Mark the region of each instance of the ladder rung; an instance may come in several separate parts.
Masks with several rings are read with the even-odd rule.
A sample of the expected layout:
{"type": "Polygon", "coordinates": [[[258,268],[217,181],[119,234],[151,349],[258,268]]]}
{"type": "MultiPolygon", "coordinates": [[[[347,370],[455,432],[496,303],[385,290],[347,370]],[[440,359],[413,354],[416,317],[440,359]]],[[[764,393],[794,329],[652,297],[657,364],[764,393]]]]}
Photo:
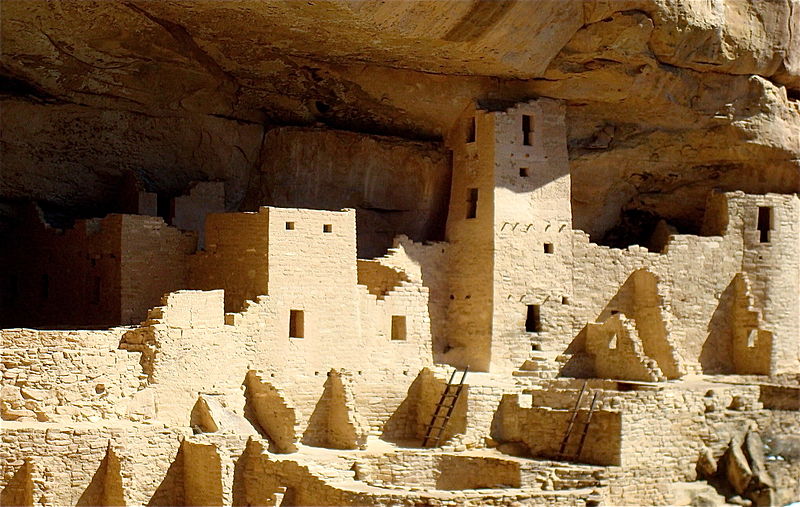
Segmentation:
{"type": "Polygon", "coordinates": [[[445,430],[463,389],[468,367],[463,370],[459,383],[455,383],[455,378],[458,370],[454,369],[448,381],[445,385],[431,418],[430,422],[426,427],[426,434],[422,444],[424,448],[433,441],[435,446],[438,446],[443,436],[445,430]],[[434,432],[437,432],[436,438],[433,437],[434,432]],[[441,421],[441,425],[436,424],[441,421]]]}

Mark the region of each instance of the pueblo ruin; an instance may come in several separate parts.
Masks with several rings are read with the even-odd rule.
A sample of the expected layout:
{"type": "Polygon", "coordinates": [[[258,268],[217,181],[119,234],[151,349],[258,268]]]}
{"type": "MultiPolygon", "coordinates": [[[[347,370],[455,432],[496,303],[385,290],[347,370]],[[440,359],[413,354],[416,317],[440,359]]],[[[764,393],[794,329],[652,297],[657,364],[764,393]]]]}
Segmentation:
{"type": "Polygon", "coordinates": [[[785,505],[800,495],[800,3],[726,0],[704,4],[681,1],[313,2],[48,2],[11,0],[3,3],[2,122],[3,165],[0,184],[1,504],[30,506],[391,505],[785,505]]]}

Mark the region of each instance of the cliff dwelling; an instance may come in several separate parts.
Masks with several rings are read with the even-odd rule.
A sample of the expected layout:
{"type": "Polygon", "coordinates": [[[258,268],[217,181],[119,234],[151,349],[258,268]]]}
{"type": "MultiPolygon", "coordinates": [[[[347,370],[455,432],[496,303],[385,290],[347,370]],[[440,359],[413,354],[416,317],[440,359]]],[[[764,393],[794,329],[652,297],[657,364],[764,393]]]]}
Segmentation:
{"type": "Polygon", "coordinates": [[[800,499],[800,68],[800,3],[747,0],[602,2],[573,0],[400,2],[110,2],[7,0],[1,4],[0,334],[2,341],[0,504],[28,506],[582,505],[787,505],[800,499]]]}

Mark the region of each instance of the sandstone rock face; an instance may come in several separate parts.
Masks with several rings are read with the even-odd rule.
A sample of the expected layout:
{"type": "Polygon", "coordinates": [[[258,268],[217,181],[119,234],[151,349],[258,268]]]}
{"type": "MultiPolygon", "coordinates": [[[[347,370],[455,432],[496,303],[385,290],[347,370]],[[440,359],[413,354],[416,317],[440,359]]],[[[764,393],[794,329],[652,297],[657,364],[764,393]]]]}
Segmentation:
{"type": "Polygon", "coordinates": [[[362,135],[344,131],[301,128],[279,128],[268,131],[265,137],[258,170],[251,179],[247,198],[243,205],[244,209],[254,209],[265,204],[286,207],[333,209],[356,208],[359,234],[359,257],[380,256],[398,234],[406,234],[413,240],[443,239],[444,231],[435,225],[445,221],[450,181],[449,162],[438,143],[409,142],[398,138],[362,135]]]}
{"type": "Polygon", "coordinates": [[[800,105],[800,1],[712,0],[608,0],[339,2],[107,2],[10,0],[2,3],[3,178],[0,184],[1,214],[14,214],[8,203],[29,197],[75,211],[110,200],[117,176],[128,169],[142,172],[160,188],[175,190],[192,179],[225,179],[229,209],[237,208],[252,177],[263,165],[261,145],[267,125],[323,125],[345,130],[402,136],[410,140],[439,140],[472,100],[499,106],[536,96],[566,99],[576,227],[614,243],[615,229],[635,230],[663,217],[686,233],[696,231],[708,189],[789,192],[800,190],[800,105]]]}

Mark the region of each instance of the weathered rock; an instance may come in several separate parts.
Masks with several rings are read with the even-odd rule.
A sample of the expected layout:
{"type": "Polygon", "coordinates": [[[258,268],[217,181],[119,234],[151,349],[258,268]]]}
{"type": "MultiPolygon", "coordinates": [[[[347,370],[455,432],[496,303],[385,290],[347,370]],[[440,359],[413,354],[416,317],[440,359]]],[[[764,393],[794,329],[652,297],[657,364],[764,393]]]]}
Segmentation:
{"type": "Polygon", "coordinates": [[[709,478],[716,474],[717,470],[717,464],[710,449],[705,446],[700,452],[700,454],[697,465],[697,469],[698,475],[702,478],[709,478]]]}
{"type": "Polygon", "coordinates": [[[765,506],[774,505],[776,498],[775,483],[766,466],[764,455],[764,444],[758,432],[750,430],[746,435],[743,446],[743,449],[748,461],[753,474],[746,496],[752,500],[756,506],[765,506]]]}
{"type": "Polygon", "coordinates": [[[734,437],[731,442],[723,458],[724,467],[727,480],[736,492],[740,495],[744,494],[747,490],[753,477],[753,473],[749,465],[746,457],[742,449],[742,442],[740,437],[734,437]]]}

